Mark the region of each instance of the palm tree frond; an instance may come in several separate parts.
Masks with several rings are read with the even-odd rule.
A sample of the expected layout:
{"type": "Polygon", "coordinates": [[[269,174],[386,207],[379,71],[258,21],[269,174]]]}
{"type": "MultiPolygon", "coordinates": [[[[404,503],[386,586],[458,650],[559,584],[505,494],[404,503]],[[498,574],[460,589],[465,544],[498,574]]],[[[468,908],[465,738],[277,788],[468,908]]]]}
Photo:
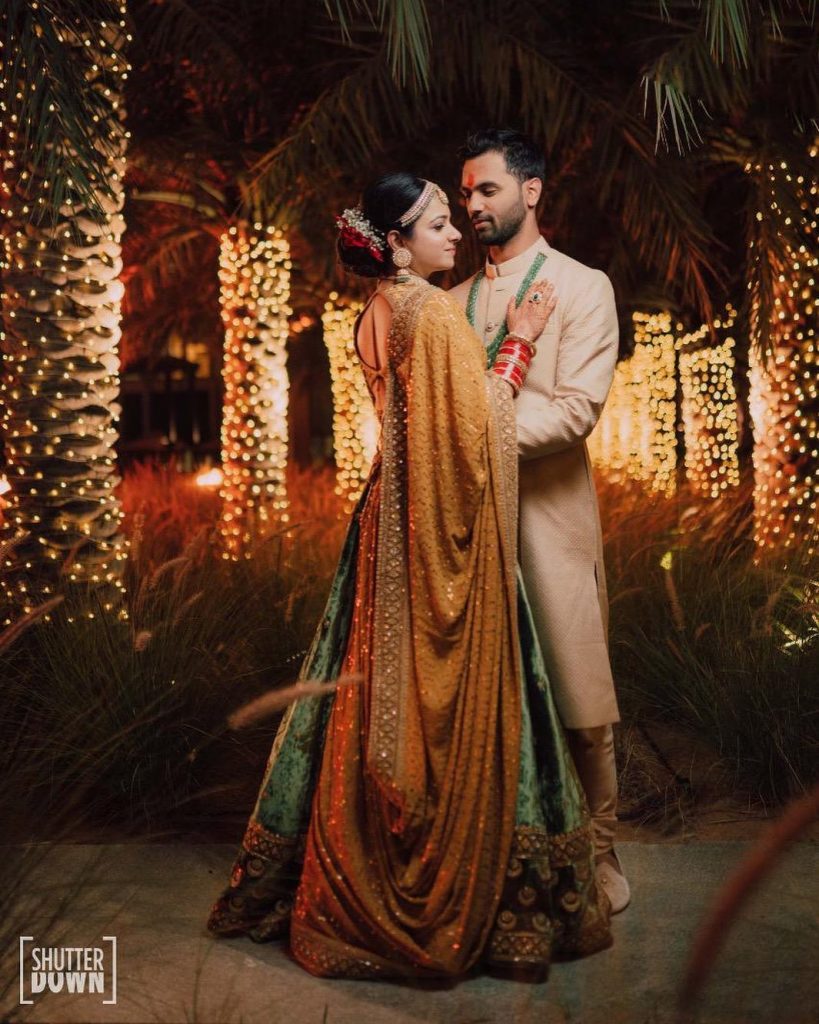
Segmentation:
{"type": "Polygon", "coordinates": [[[409,81],[426,89],[429,85],[430,48],[431,44],[430,25],[425,0],[379,0],[379,13],[381,24],[386,28],[388,58],[394,78],[402,86],[409,81]]]}
{"type": "Polygon", "coordinates": [[[244,201],[252,213],[252,218],[277,223],[286,207],[297,199],[303,204],[322,190],[323,184],[344,175],[360,182],[364,172],[372,166],[373,156],[383,150],[385,137],[403,132],[408,122],[419,131],[428,120],[429,110],[425,98],[398,89],[386,62],[379,56],[363,61],[334,87],[326,90],[288,136],[256,161],[242,187],[244,201]]]}
{"type": "Polygon", "coordinates": [[[164,0],[160,5],[143,0],[138,5],[140,36],[149,44],[152,58],[160,60],[167,54],[178,60],[180,54],[196,55],[199,60],[216,59],[239,72],[244,68],[243,42],[241,28],[243,11],[237,11],[235,3],[227,3],[223,0],[164,0]]]}
{"type": "Polygon", "coordinates": [[[224,217],[224,210],[202,203],[194,195],[166,190],[133,190],[130,197],[136,201],[156,203],[166,203],[182,207],[196,213],[208,221],[217,221],[224,217]]]}
{"type": "Polygon", "coordinates": [[[19,185],[31,194],[36,181],[37,207],[33,212],[34,221],[57,220],[67,198],[86,207],[90,215],[104,219],[99,196],[113,197],[107,185],[108,166],[115,148],[109,140],[117,131],[106,90],[118,91],[118,76],[125,62],[122,50],[128,38],[115,0],[95,0],[63,9],[50,4],[31,4],[23,0],[7,0],[2,20],[3,94],[0,98],[9,116],[0,133],[0,146],[20,171],[19,185]],[[89,87],[91,71],[99,77],[99,87],[89,87]]]}
{"type": "Polygon", "coordinates": [[[325,9],[330,18],[338,22],[343,42],[352,43],[353,16],[361,11],[384,32],[388,59],[394,79],[401,87],[407,84],[426,89],[429,85],[431,32],[426,0],[365,0],[324,0],[325,9]]]}
{"type": "Polygon", "coordinates": [[[704,5],[705,25],[705,34],[711,54],[720,63],[725,63],[726,57],[733,66],[747,66],[748,62],[750,40],[749,35],[749,24],[750,14],[746,0],[708,0],[704,5]]]}

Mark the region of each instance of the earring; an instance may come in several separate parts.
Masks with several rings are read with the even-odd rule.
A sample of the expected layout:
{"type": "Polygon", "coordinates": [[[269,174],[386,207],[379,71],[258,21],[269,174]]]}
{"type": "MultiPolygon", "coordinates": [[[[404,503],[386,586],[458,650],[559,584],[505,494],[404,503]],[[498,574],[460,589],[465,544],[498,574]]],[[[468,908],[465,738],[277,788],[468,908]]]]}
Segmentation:
{"type": "Polygon", "coordinates": [[[412,255],[410,251],[403,247],[401,247],[392,251],[392,260],[395,266],[399,269],[405,269],[410,266],[412,259],[412,255]]]}

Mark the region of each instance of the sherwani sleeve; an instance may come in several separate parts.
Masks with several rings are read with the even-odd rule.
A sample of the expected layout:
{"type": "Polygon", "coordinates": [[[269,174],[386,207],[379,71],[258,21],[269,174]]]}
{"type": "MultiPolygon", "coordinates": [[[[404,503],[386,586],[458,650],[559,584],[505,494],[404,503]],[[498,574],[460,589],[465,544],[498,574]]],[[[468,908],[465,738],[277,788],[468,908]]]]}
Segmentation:
{"type": "Polygon", "coordinates": [[[613,289],[607,276],[601,271],[595,271],[587,287],[574,299],[561,332],[556,367],[554,392],[551,398],[544,395],[528,396],[526,415],[518,418],[518,452],[522,460],[535,459],[570,447],[582,442],[591,432],[598,420],[612,382],[618,351],[618,328],[613,289]]]}

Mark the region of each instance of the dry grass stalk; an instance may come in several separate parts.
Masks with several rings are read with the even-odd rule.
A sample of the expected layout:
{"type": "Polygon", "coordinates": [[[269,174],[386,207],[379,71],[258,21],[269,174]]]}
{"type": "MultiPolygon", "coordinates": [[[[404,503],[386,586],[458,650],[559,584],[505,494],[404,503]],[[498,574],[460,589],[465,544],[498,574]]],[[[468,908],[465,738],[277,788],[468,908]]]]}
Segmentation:
{"type": "Polygon", "coordinates": [[[0,635],[0,651],[7,649],[23,632],[35,622],[58,606],[64,599],[63,595],[58,595],[39,605],[6,628],[0,635]]]}
{"type": "Polygon", "coordinates": [[[260,721],[282,710],[295,700],[325,695],[340,686],[360,683],[363,679],[362,674],[347,674],[330,681],[305,680],[284,688],[270,691],[237,709],[228,718],[228,727],[234,731],[256,724],[260,721]]]}
{"type": "Polygon", "coordinates": [[[778,820],[771,825],[763,836],[746,856],[722,888],[695,941],[679,996],[680,1009],[690,1011],[706,981],[711,967],[733,923],[743,906],[766,876],[771,872],[786,849],[819,815],[819,784],[802,797],[792,802],[778,820]]]}

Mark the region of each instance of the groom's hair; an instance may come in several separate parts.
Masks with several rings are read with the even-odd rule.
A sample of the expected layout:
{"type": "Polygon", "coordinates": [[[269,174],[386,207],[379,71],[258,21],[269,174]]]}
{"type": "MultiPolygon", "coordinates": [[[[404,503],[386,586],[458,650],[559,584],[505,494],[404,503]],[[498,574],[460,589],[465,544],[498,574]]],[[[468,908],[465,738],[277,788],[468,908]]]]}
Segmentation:
{"type": "Polygon", "coordinates": [[[516,130],[503,128],[490,128],[471,132],[459,153],[461,163],[489,152],[498,152],[503,155],[508,171],[521,182],[534,178],[538,178],[545,183],[545,161],[543,152],[530,137],[516,130]]]}

